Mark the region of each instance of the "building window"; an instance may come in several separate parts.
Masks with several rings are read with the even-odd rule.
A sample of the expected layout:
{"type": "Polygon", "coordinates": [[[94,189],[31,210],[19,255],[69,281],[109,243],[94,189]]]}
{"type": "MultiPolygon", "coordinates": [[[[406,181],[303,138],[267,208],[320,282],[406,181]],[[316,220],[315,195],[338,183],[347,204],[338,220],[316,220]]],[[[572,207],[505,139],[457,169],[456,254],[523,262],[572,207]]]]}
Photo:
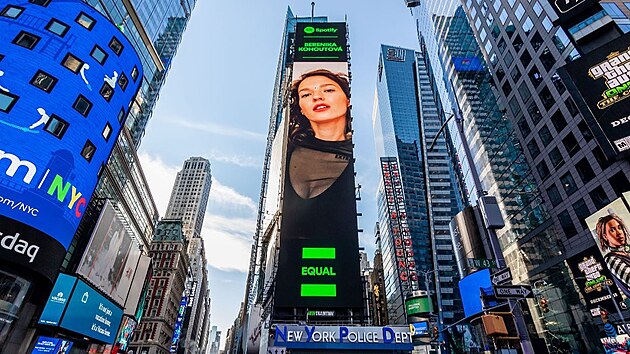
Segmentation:
{"type": "Polygon", "coordinates": [[[104,50],[97,45],[96,44],[89,55],[102,65],[104,64],[108,56],[104,51],[104,50]]]}
{"type": "Polygon", "coordinates": [[[536,65],[533,65],[532,69],[529,72],[529,76],[530,80],[535,88],[539,86],[539,85],[543,80],[543,78],[538,69],[536,65]]]}
{"type": "Polygon", "coordinates": [[[124,108],[122,109],[121,109],[118,115],[118,121],[122,124],[123,121],[125,117],[125,112],[124,108]]]}
{"type": "Polygon", "coordinates": [[[114,93],[114,91],[108,83],[104,83],[99,92],[104,99],[109,103],[114,93]]]}
{"type": "Polygon", "coordinates": [[[544,160],[537,165],[537,169],[540,176],[541,180],[545,180],[550,174],[549,168],[548,167],[544,160]]]}
{"type": "Polygon", "coordinates": [[[539,92],[539,97],[545,109],[548,110],[553,106],[555,102],[555,98],[551,93],[548,87],[546,86],[539,92]]]}
{"type": "Polygon", "coordinates": [[[584,120],[581,120],[579,124],[578,122],[578,128],[580,131],[585,140],[588,142],[593,139],[593,135],[590,129],[584,120]]]}
{"type": "Polygon", "coordinates": [[[564,164],[564,161],[561,153],[558,147],[556,147],[550,151],[549,156],[553,166],[557,169],[562,165],[564,164]]]}
{"type": "Polygon", "coordinates": [[[64,37],[68,30],[69,30],[69,26],[55,19],[51,19],[51,20],[46,27],[47,30],[62,37],[64,37]]]}
{"type": "Polygon", "coordinates": [[[120,88],[121,88],[123,92],[125,91],[129,81],[128,80],[128,79],[124,73],[121,73],[118,80],[118,84],[120,88]]]}
{"type": "Polygon", "coordinates": [[[88,30],[91,30],[94,26],[96,22],[94,19],[83,12],[81,12],[75,20],[76,22],[88,30]]]}
{"type": "Polygon", "coordinates": [[[570,195],[577,191],[577,186],[570,172],[565,173],[560,179],[562,185],[567,195],[570,195]]]}
{"type": "Polygon", "coordinates": [[[11,5],[7,5],[0,13],[0,16],[6,17],[14,19],[18,18],[24,10],[24,8],[22,7],[15,6],[11,5]]]}
{"type": "Polygon", "coordinates": [[[11,93],[4,91],[0,90],[0,111],[7,113],[10,112],[10,111],[17,101],[19,97],[11,93]]]}
{"type": "Polygon", "coordinates": [[[553,136],[550,131],[546,125],[543,125],[539,131],[539,136],[542,143],[545,146],[549,145],[553,139],[553,136]]]}
{"type": "Polygon", "coordinates": [[[583,199],[579,199],[576,203],[573,204],[573,208],[579,221],[583,228],[583,229],[587,229],[589,227],[586,223],[585,219],[589,217],[591,213],[590,212],[588,207],[584,201],[583,199]]]}
{"type": "Polygon", "coordinates": [[[540,57],[541,62],[547,71],[550,71],[556,62],[555,58],[551,52],[548,47],[546,47],[541,54],[540,57]]]}
{"type": "Polygon", "coordinates": [[[610,201],[606,194],[604,190],[601,186],[598,186],[590,192],[589,191],[589,195],[594,204],[596,209],[600,209],[610,203],[610,201]]]}
{"type": "Polygon", "coordinates": [[[61,139],[65,133],[69,125],[66,121],[53,114],[52,114],[49,119],[44,128],[44,130],[48,132],[57,138],[61,139]]]}
{"type": "Polygon", "coordinates": [[[27,32],[21,31],[18,35],[13,41],[12,43],[13,43],[28,49],[33,49],[39,41],[41,38],[27,32]]]}
{"type": "Polygon", "coordinates": [[[138,78],[139,72],[136,66],[134,66],[133,70],[132,68],[131,76],[133,81],[136,82],[137,78],[138,78]]]}
{"type": "Polygon", "coordinates": [[[51,92],[58,80],[49,74],[39,70],[35,75],[29,83],[41,89],[46,92],[51,92]]]}
{"type": "Polygon", "coordinates": [[[609,179],[609,183],[610,183],[617,196],[619,197],[624,193],[630,191],[630,183],[627,178],[623,171],[620,171],[614,175],[609,179]]]}
{"type": "Polygon", "coordinates": [[[76,74],[80,71],[83,66],[84,62],[75,56],[69,53],[65,56],[65,57],[62,62],[62,65],[68,69],[76,74]]]}
{"type": "Polygon", "coordinates": [[[524,68],[527,68],[532,59],[532,58],[528,51],[526,49],[520,57],[520,60],[524,68]]]}
{"type": "Polygon", "coordinates": [[[50,2],[52,0],[29,0],[29,2],[34,4],[46,7],[50,2]]]}
{"type": "Polygon", "coordinates": [[[96,151],[96,146],[89,140],[87,140],[81,152],[81,156],[82,156],[89,162],[90,162],[94,155],[96,151]]]}
{"type": "Polygon", "coordinates": [[[529,151],[533,159],[534,159],[540,154],[540,150],[538,145],[535,139],[532,139],[527,145],[529,151]]]}
{"type": "Polygon", "coordinates": [[[553,185],[549,187],[546,191],[549,198],[551,202],[554,207],[561,203],[562,202],[562,198],[556,185],[554,183],[553,185]]]}
{"type": "Polygon", "coordinates": [[[554,127],[559,134],[567,125],[566,119],[563,116],[560,110],[557,110],[551,117],[551,121],[554,127]]]}
{"type": "Polygon", "coordinates": [[[539,109],[535,101],[533,100],[532,100],[527,109],[529,115],[535,127],[541,120],[542,118],[542,114],[539,109]]]}
{"type": "Polygon", "coordinates": [[[601,2],[600,4],[605,11],[611,18],[616,19],[624,19],[628,18],[625,15],[618,6],[618,5],[612,2],[601,2]]]}
{"type": "Polygon", "coordinates": [[[524,115],[518,122],[518,126],[523,136],[523,137],[527,137],[531,132],[531,129],[527,120],[524,115]]]}
{"type": "Polygon", "coordinates": [[[92,103],[85,97],[83,95],[79,95],[73,105],[73,108],[82,115],[82,116],[87,117],[92,107],[92,103]]]}
{"type": "Polygon", "coordinates": [[[571,238],[577,234],[577,230],[574,225],[569,213],[568,210],[565,210],[557,215],[561,226],[567,238],[571,238]]]}
{"type": "Polygon", "coordinates": [[[124,48],[124,47],[116,37],[113,37],[110,42],[109,44],[109,48],[118,56],[121,54],[124,48]]]}
{"type": "Polygon", "coordinates": [[[577,107],[571,97],[569,97],[565,100],[565,104],[570,114],[573,116],[577,115],[579,112],[578,108],[577,107]]]}
{"type": "Polygon", "coordinates": [[[562,139],[563,144],[569,155],[569,156],[573,157],[580,149],[580,147],[573,133],[569,132],[566,137],[562,139]]]}
{"type": "Polygon", "coordinates": [[[589,161],[585,158],[584,158],[577,162],[576,165],[576,171],[577,171],[580,178],[584,184],[585,184],[592,180],[595,176],[595,174],[593,170],[589,161]]]}
{"type": "Polygon", "coordinates": [[[102,132],[102,135],[106,142],[108,141],[110,137],[112,132],[112,128],[110,124],[108,123],[107,122],[102,132]]]}

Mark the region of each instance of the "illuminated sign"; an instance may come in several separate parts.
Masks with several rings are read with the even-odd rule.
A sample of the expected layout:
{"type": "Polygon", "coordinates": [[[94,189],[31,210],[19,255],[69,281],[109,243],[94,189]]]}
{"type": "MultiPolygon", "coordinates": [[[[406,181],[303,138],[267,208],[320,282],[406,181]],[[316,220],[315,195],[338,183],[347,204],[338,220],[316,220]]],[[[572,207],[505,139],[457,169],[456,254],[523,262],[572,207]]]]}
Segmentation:
{"type": "Polygon", "coordinates": [[[389,229],[392,235],[394,246],[398,277],[404,292],[409,293],[420,290],[414,256],[413,245],[407,219],[407,215],[405,207],[405,199],[403,191],[398,163],[395,158],[381,158],[381,167],[385,191],[385,196],[387,204],[388,218],[389,229]]]}
{"type": "Polygon", "coordinates": [[[330,22],[320,23],[311,22],[307,23],[302,22],[298,22],[296,31],[295,42],[295,54],[294,61],[299,62],[347,62],[347,50],[346,27],[346,23],[334,23],[330,22]]]}
{"type": "Polygon", "coordinates": [[[490,271],[486,268],[470,274],[459,281],[459,289],[464,311],[466,317],[478,314],[483,311],[484,304],[481,298],[482,292],[487,293],[493,293],[493,289],[490,277],[490,271]]]}
{"type": "Polygon", "coordinates": [[[170,349],[170,353],[176,353],[178,348],[183,323],[186,311],[188,300],[187,296],[183,296],[182,300],[181,300],[174,328],[174,332],[172,337],[170,349]]]}
{"type": "Polygon", "coordinates": [[[433,308],[432,303],[430,297],[426,296],[422,296],[420,297],[416,297],[410,298],[405,301],[406,312],[407,316],[421,314],[425,314],[433,312],[433,308]]]}
{"type": "Polygon", "coordinates": [[[625,99],[630,96],[630,34],[626,34],[569,63],[559,71],[567,87],[576,101],[578,107],[594,130],[594,134],[602,146],[607,150],[613,150],[616,155],[620,153],[627,154],[630,150],[630,100],[625,99]]]}
{"type": "Polygon", "coordinates": [[[356,309],[363,307],[358,252],[358,238],[353,156],[353,147],[351,139],[350,94],[347,57],[346,23],[298,23],[295,35],[295,52],[289,101],[291,108],[284,122],[289,125],[288,148],[284,162],[288,167],[284,170],[279,258],[274,297],[274,310],[281,311],[287,308],[315,308],[319,309],[348,308],[356,309]],[[332,118],[337,124],[332,137],[319,129],[319,115],[336,114],[332,118]],[[311,93],[323,94],[321,102],[314,102],[311,93]]]}
{"type": "Polygon", "coordinates": [[[59,274],[59,275],[52,290],[38,323],[40,324],[57,326],[66,307],[75,285],[77,279],[75,277],[64,274],[59,274]]]}
{"type": "Polygon", "coordinates": [[[410,324],[410,330],[412,337],[414,337],[425,336],[429,334],[429,322],[427,321],[421,321],[423,322],[418,322],[410,324]]]}
{"type": "Polygon", "coordinates": [[[66,354],[70,353],[70,349],[72,348],[73,342],[68,340],[57,338],[39,336],[34,348],[31,354],[66,354]]]}
{"type": "Polygon", "coordinates": [[[405,350],[409,351],[413,349],[412,338],[409,327],[393,327],[389,326],[381,327],[323,326],[300,326],[277,324],[275,330],[274,345],[285,347],[291,349],[362,350],[405,350]]]}
{"type": "Polygon", "coordinates": [[[52,0],[46,7],[27,1],[17,18],[4,17],[0,24],[0,45],[3,49],[0,64],[0,236],[0,258],[54,279],[90,200],[98,179],[98,173],[107,161],[126,117],[128,108],[140,85],[142,73],[142,65],[133,47],[120,30],[99,12],[82,1],[66,1],[52,0]],[[25,45],[33,47],[28,50],[20,46],[23,31],[37,34],[37,40],[25,45]],[[94,22],[89,32],[75,20],[82,13],[90,17],[94,22]],[[63,36],[48,28],[53,17],[57,24],[68,24],[63,36]]]}

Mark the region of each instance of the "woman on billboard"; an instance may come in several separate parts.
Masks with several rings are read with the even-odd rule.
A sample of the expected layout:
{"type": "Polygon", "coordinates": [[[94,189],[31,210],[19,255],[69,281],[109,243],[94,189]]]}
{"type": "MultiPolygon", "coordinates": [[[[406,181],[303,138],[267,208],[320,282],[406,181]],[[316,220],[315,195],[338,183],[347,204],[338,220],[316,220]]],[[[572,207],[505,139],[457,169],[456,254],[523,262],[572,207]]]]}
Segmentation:
{"type": "Polygon", "coordinates": [[[596,225],[596,232],[604,255],[604,259],[613,276],[615,282],[626,296],[630,296],[630,245],[628,245],[628,232],[623,220],[616,214],[610,214],[599,218],[596,225]]]}
{"type": "Polygon", "coordinates": [[[328,190],[344,171],[352,158],[352,152],[350,106],[350,92],[349,83],[345,75],[337,74],[325,69],[318,69],[303,74],[293,84],[291,89],[289,147],[289,178],[294,191],[303,199],[315,198],[328,190]]]}

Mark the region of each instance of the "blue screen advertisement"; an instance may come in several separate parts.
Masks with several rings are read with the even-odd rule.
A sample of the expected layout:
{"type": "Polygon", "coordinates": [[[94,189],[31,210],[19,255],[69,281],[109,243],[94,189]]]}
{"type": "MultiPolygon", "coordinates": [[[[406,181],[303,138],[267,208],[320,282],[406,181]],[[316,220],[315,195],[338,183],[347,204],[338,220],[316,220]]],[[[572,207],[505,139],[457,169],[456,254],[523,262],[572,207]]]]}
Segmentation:
{"type": "Polygon", "coordinates": [[[35,346],[31,354],[68,354],[74,342],[68,340],[57,338],[39,336],[35,346]]]}
{"type": "Polygon", "coordinates": [[[79,333],[91,338],[110,344],[114,343],[118,329],[121,323],[123,314],[123,310],[101,295],[95,290],[82,281],[78,280],[63,317],[61,321],[60,327],[79,333]]]}
{"type": "Polygon", "coordinates": [[[89,203],[98,179],[98,174],[109,157],[142,79],[142,67],[134,48],[118,28],[93,8],[79,0],[54,1],[44,7],[24,1],[19,3],[24,9],[18,18],[3,17],[0,23],[0,45],[2,52],[0,63],[0,259],[27,267],[53,280],[89,203]],[[28,49],[15,43],[21,32],[36,33],[40,38],[28,49]],[[52,17],[69,26],[67,31],[62,37],[45,28],[52,17]],[[89,31],[74,20],[83,12],[95,20],[89,31]],[[115,52],[110,45],[114,38],[118,42],[115,52]],[[23,18],[38,19],[34,23],[23,18]]]}
{"type": "Polygon", "coordinates": [[[181,333],[182,325],[184,319],[187,306],[188,300],[186,296],[184,296],[181,301],[177,316],[172,339],[171,343],[170,352],[176,354],[178,346],[181,333]]]}
{"type": "Polygon", "coordinates": [[[483,311],[483,305],[480,297],[481,293],[481,288],[488,289],[492,289],[492,285],[490,277],[490,269],[482,269],[467,276],[458,282],[463,305],[465,317],[477,314],[483,311]]]}
{"type": "Polygon", "coordinates": [[[66,307],[77,279],[74,277],[64,274],[59,274],[40,318],[38,324],[57,326],[66,307]]]}

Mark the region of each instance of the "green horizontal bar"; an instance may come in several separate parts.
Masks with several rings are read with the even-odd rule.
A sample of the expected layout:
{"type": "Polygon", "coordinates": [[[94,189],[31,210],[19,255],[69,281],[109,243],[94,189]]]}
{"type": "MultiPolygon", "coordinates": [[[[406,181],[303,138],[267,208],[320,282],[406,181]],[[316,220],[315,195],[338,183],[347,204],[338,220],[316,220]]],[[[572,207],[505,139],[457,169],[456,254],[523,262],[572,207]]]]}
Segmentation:
{"type": "Polygon", "coordinates": [[[336,297],[336,284],[301,284],[301,297],[336,297]]]}
{"type": "Polygon", "coordinates": [[[305,35],[304,38],[337,38],[340,36],[334,35],[305,35]]]}
{"type": "Polygon", "coordinates": [[[303,56],[303,58],[316,59],[338,59],[341,57],[337,56],[303,56]]]}
{"type": "Polygon", "coordinates": [[[302,249],[302,259],[336,259],[336,248],[310,248],[306,247],[302,249]]]}

